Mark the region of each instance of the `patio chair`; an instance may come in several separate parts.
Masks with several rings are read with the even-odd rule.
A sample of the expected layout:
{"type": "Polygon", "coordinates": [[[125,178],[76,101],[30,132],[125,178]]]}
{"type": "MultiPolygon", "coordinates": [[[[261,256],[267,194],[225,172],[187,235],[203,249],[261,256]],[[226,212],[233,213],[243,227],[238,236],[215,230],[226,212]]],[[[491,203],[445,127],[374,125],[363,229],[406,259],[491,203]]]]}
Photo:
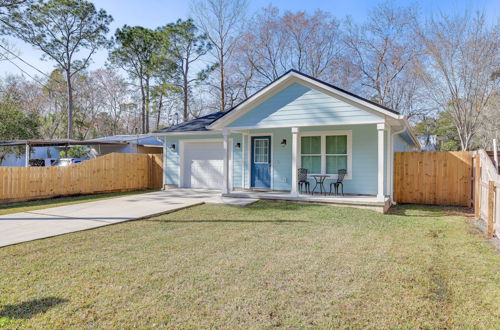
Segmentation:
{"type": "Polygon", "coordinates": [[[307,193],[310,193],[310,184],[308,180],[308,169],[304,168],[300,168],[296,171],[298,171],[298,177],[299,193],[301,193],[303,189],[304,188],[305,188],[307,193]]]}
{"type": "Polygon", "coordinates": [[[330,195],[332,192],[332,186],[333,186],[335,190],[335,194],[338,195],[338,190],[340,185],[341,188],[342,196],[344,196],[343,189],[343,181],[347,171],[346,169],[339,169],[338,172],[338,176],[336,182],[332,182],[330,185],[330,195]]]}

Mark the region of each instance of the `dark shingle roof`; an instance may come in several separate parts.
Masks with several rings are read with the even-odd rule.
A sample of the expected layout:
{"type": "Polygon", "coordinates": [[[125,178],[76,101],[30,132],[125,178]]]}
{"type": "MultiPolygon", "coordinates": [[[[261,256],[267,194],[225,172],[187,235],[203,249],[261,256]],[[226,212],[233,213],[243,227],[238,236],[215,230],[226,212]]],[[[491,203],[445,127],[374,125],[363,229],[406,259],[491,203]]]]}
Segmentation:
{"type": "Polygon", "coordinates": [[[182,123],[180,124],[155,131],[154,133],[180,132],[195,131],[209,131],[206,127],[219,118],[223,116],[227,112],[221,111],[220,112],[212,113],[208,115],[182,123]]]}

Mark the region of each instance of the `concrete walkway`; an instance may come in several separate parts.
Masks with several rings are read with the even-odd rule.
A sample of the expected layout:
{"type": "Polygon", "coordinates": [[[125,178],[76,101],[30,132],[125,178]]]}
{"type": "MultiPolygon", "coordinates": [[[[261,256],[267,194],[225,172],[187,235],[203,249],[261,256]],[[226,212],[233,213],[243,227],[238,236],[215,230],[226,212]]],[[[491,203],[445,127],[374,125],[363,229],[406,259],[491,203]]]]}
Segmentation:
{"type": "Polygon", "coordinates": [[[184,208],[205,203],[217,203],[235,205],[246,205],[256,201],[248,198],[239,198],[221,197],[220,192],[207,190],[183,189],[173,189],[169,190],[128,196],[71,205],[31,211],[0,216],[0,247],[43,238],[99,227],[121,222],[138,219],[175,211],[184,208]]]}

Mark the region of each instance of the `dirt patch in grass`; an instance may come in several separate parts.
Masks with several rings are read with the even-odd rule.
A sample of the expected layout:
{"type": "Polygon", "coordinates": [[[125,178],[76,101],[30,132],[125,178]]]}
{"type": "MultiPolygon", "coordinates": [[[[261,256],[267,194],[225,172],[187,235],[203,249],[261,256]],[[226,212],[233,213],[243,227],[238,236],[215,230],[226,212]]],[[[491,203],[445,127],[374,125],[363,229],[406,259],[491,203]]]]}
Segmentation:
{"type": "Polygon", "coordinates": [[[498,328],[500,323],[500,257],[478,232],[472,231],[470,220],[462,215],[466,210],[451,211],[447,208],[431,207],[399,206],[388,215],[349,208],[262,201],[245,207],[204,205],[157,217],[0,249],[0,326],[11,327],[98,327],[245,328],[293,327],[334,328],[498,328]],[[57,299],[43,308],[33,308],[45,299],[57,299]],[[24,306],[35,311],[16,316],[24,306]]]}

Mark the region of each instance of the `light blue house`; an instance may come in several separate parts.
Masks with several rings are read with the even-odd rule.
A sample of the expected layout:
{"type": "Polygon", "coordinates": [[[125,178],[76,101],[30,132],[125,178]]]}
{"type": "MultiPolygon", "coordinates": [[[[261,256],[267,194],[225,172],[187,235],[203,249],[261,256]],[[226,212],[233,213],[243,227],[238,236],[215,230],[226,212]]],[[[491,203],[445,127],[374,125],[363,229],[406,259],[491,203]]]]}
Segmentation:
{"type": "Polygon", "coordinates": [[[410,130],[407,120],[397,112],[336,87],[296,71],[291,70],[229,111],[216,113],[155,132],[154,134],[164,138],[164,187],[219,189],[225,195],[239,195],[259,191],[267,191],[268,195],[281,196],[288,199],[301,197],[298,190],[298,168],[306,168],[313,188],[318,174],[326,175],[325,189],[335,180],[339,169],[346,169],[347,173],[343,183],[346,200],[355,196],[365,196],[373,203],[387,203],[392,195],[393,154],[397,151],[411,151],[419,148],[419,143],[410,130]]]}

